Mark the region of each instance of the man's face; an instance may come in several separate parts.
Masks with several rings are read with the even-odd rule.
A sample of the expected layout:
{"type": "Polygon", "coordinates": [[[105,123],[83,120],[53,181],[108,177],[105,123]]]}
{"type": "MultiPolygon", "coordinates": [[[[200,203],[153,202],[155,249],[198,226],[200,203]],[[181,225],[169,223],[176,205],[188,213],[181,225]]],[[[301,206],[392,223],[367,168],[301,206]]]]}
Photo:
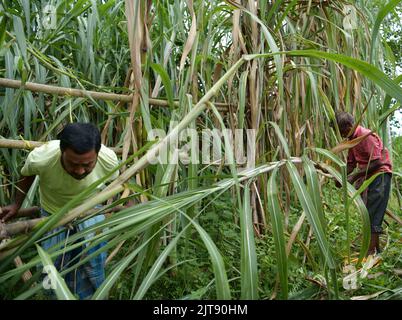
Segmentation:
{"type": "Polygon", "coordinates": [[[72,149],[66,148],[62,153],[61,157],[62,165],[66,172],[76,179],[81,180],[91,173],[95,167],[97,160],[97,154],[95,150],[92,150],[83,154],[76,154],[72,149]]]}
{"type": "Polygon", "coordinates": [[[348,134],[352,128],[352,125],[346,125],[348,126],[340,127],[339,126],[340,133],[343,138],[346,138],[348,134]]]}

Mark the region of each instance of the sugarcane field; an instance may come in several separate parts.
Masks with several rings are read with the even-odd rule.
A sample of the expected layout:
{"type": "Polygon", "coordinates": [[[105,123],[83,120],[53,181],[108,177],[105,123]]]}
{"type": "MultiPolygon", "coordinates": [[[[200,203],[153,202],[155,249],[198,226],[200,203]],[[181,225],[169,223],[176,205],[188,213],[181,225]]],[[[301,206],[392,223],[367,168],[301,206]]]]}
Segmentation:
{"type": "MultiPolygon", "coordinates": [[[[402,300],[402,0],[142,0],[0,0],[0,300],[132,300],[209,301],[238,300],[238,305],[208,305],[197,312],[200,317],[246,315],[253,306],[239,303],[244,300],[402,300]]],[[[152,313],[156,320],[164,316],[191,318],[191,308],[156,303],[152,313]]]]}

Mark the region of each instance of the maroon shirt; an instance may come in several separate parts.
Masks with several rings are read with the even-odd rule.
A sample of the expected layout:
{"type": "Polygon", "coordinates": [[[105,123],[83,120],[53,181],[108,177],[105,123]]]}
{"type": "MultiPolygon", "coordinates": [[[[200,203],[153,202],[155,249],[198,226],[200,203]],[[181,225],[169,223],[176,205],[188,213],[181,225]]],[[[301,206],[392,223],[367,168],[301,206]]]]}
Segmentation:
{"type": "MultiPolygon", "coordinates": [[[[349,149],[347,161],[348,166],[353,168],[357,165],[359,169],[365,169],[369,162],[380,159],[381,167],[369,176],[379,172],[392,173],[392,164],[390,159],[388,150],[384,147],[382,142],[378,135],[374,133],[369,135],[353,148],[349,149]]],[[[371,131],[361,126],[358,126],[355,131],[351,139],[354,139],[369,133],[371,131]]]]}

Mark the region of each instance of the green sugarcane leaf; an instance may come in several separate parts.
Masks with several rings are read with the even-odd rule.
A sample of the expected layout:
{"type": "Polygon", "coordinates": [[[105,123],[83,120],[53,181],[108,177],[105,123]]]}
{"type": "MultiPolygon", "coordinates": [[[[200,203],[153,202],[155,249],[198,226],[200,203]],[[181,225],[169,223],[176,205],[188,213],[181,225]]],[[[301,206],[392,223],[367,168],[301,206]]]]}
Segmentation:
{"type": "Polygon", "coordinates": [[[273,126],[278,137],[280,142],[281,142],[283,149],[287,157],[288,158],[292,157],[291,156],[288,145],[284,136],[281,130],[277,124],[273,122],[269,121],[268,123],[272,126],[273,126]]]}
{"type": "Polygon", "coordinates": [[[370,56],[369,62],[372,63],[374,58],[374,52],[376,44],[380,26],[385,17],[402,1],[400,0],[391,0],[379,11],[373,27],[371,39],[370,56]]]}
{"type": "Polygon", "coordinates": [[[272,174],[268,182],[267,190],[268,208],[269,213],[271,218],[272,230],[275,246],[275,250],[277,261],[279,277],[281,288],[281,296],[284,300],[288,298],[288,260],[286,252],[286,246],[284,234],[284,229],[282,220],[283,218],[278,199],[278,194],[276,178],[278,170],[279,169],[275,169],[272,174]]]}
{"type": "Polygon", "coordinates": [[[49,256],[40,246],[36,245],[36,246],[45,271],[46,270],[51,283],[50,282],[51,287],[55,292],[59,300],[76,300],[75,296],[71,292],[67,286],[64,280],[60,275],[53,264],[51,259],[49,256]]]}
{"type": "Polygon", "coordinates": [[[6,37],[6,31],[7,21],[7,17],[5,16],[3,16],[0,23],[0,49],[1,49],[6,37]]]}
{"type": "Polygon", "coordinates": [[[222,300],[231,300],[231,295],[225,267],[222,256],[219,251],[216,245],[213,241],[210,236],[199,224],[194,221],[190,221],[194,226],[198,232],[206,247],[209,253],[214,271],[216,287],[217,299],[222,300]]]}
{"type": "Polygon", "coordinates": [[[330,151],[325,149],[319,148],[313,148],[310,150],[312,150],[324,156],[332,161],[340,167],[343,167],[345,164],[337,155],[330,151]]]}
{"type": "Polygon", "coordinates": [[[324,231],[325,233],[326,224],[324,212],[322,205],[322,201],[320,196],[321,194],[319,185],[318,176],[313,164],[312,161],[305,156],[302,156],[303,162],[306,179],[307,181],[308,191],[311,196],[322,225],[324,231]]]}
{"type": "MultiPolygon", "coordinates": [[[[350,198],[351,196],[360,214],[362,222],[362,243],[359,255],[358,263],[360,263],[366,255],[369,246],[371,229],[370,219],[368,211],[366,206],[360,197],[356,196],[355,198],[356,191],[352,184],[347,183],[347,190],[350,198]]],[[[342,175],[336,170],[330,166],[325,164],[321,164],[338,182],[342,183],[342,175]]]]}
{"type": "Polygon", "coordinates": [[[258,283],[257,260],[257,256],[256,252],[252,216],[252,212],[250,202],[250,189],[247,183],[244,189],[243,207],[240,213],[241,243],[241,299],[253,300],[258,298],[258,283]]]}
{"type": "Polygon", "coordinates": [[[321,251],[323,257],[323,261],[327,264],[330,269],[335,269],[336,265],[330,249],[328,241],[326,236],[319,216],[312,200],[311,196],[308,192],[294,164],[288,161],[286,165],[287,166],[292,182],[301,205],[306,214],[307,219],[312,227],[321,251]]]}
{"type": "Polygon", "coordinates": [[[172,109],[174,108],[174,100],[172,84],[168,74],[161,64],[151,63],[150,66],[155,72],[159,74],[162,80],[163,86],[164,84],[165,91],[169,104],[172,109]]]}
{"type": "Polygon", "coordinates": [[[320,59],[325,59],[340,63],[351,69],[355,70],[371,80],[388,94],[402,103],[402,89],[383,72],[374,66],[364,61],[344,55],[316,50],[296,50],[294,51],[290,51],[265,54],[259,54],[245,55],[242,57],[246,60],[251,60],[256,58],[271,57],[278,54],[284,54],[292,56],[303,56],[312,57],[320,59]]]}
{"type": "Polygon", "coordinates": [[[154,264],[151,268],[141,284],[135,295],[133,299],[135,300],[139,300],[143,298],[149,288],[155,281],[158,277],[158,273],[162,266],[165,261],[171,252],[176,246],[178,241],[184,232],[185,229],[183,229],[166,247],[163,251],[158,257],[154,264]]]}
{"type": "Polygon", "coordinates": [[[292,51],[285,53],[292,56],[308,56],[322,59],[326,59],[340,63],[347,67],[357,71],[374,82],[374,83],[380,87],[388,94],[396,99],[400,102],[402,102],[402,89],[384,73],[380,70],[374,66],[364,61],[344,55],[332,53],[324,52],[316,50],[302,50],[298,51],[292,51]]]}
{"type": "Polygon", "coordinates": [[[25,63],[28,65],[27,60],[27,47],[26,43],[27,43],[25,36],[23,25],[21,18],[17,16],[13,16],[13,20],[14,30],[18,45],[19,48],[25,63]]]}

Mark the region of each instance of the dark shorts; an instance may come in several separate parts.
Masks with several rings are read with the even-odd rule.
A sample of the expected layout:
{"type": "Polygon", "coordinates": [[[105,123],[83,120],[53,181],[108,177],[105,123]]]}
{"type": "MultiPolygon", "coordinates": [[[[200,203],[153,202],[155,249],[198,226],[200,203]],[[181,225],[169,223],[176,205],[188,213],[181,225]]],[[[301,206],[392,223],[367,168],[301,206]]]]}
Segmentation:
{"type": "Polygon", "coordinates": [[[369,213],[371,225],[371,233],[382,233],[382,223],[389,199],[391,183],[392,173],[385,173],[380,175],[372,182],[368,188],[367,199],[366,205],[369,213]]]}

